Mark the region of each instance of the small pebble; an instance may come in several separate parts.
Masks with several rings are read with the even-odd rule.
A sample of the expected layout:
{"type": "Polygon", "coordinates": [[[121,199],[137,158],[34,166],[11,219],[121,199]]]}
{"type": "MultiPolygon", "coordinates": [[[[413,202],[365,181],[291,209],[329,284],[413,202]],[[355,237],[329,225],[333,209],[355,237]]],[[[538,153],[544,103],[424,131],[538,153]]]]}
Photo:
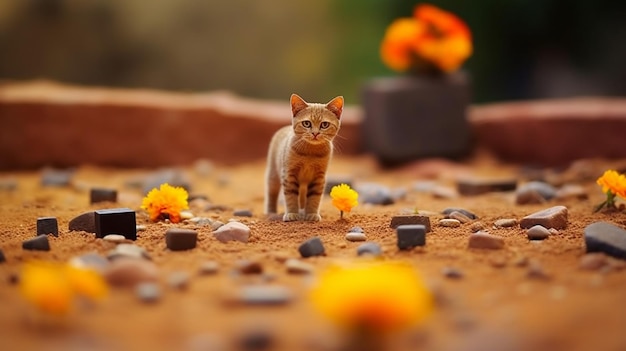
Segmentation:
{"type": "Polygon", "coordinates": [[[532,181],[527,183],[520,186],[516,191],[516,204],[538,204],[543,203],[550,200],[556,196],[556,189],[551,185],[547,183],[539,181],[532,181]]]}
{"type": "Polygon", "coordinates": [[[173,251],[178,251],[189,250],[195,248],[197,244],[198,234],[195,230],[180,228],[171,228],[166,231],[165,236],[166,247],[173,251]]]}
{"type": "Polygon", "coordinates": [[[168,285],[172,288],[176,290],[185,290],[189,287],[190,278],[189,274],[186,272],[180,271],[179,271],[171,273],[168,277],[168,285]]]}
{"type": "Polygon", "coordinates": [[[401,250],[408,250],[414,247],[419,246],[424,246],[426,243],[426,226],[419,224],[415,225],[401,225],[396,228],[397,243],[397,247],[401,250]]]}
{"type": "Polygon", "coordinates": [[[459,197],[459,195],[456,189],[448,187],[440,186],[436,186],[432,189],[431,193],[434,198],[441,199],[454,199],[458,197],[459,197]]]}
{"type": "Polygon", "coordinates": [[[550,231],[544,227],[540,225],[535,225],[527,230],[527,235],[529,240],[543,240],[549,237],[550,235],[550,231]]]}
{"type": "Polygon", "coordinates": [[[461,208],[452,207],[448,207],[442,211],[442,214],[446,215],[448,217],[453,212],[459,212],[463,214],[469,218],[473,220],[478,219],[478,217],[472,212],[468,210],[461,208]]]}
{"type": "Polygon", "coordinates": [[[517,225],[517,220],[515,219],[508,218],[504,219],[499,219],[494,222],[494,226],[497,228],[508,228],[513,227],[517,225]]]}
{"type": "Polygon", "coordinates": [[[40,235],[30,239],[26,240],[22,242],[22,247],[24,250],[45,251],[50,251],[50,247],[48,237],[47,235],[40,235]]]}
{"type": "Polygon", "coordinates": [[[347,231],[350,233],[364,233],[363,227],[362,229],[360,226],[356,226],[351,228],[347,231]]]}
{"type": "Polygon", "coordinates": [[[51,234],[58,238],[58,222],[56,217],[39,217],[36,222],[37,230],[36,235],[44,235],[51,234]]]}
{"type": "Polygon", "coordinates": [[[504,239],[498,236],[492,235],[486,232],[480,232],[471,234],[469,238],[469,248],[480,249],[502,249],[504,246],[504,239]]]}
{"type": "Polygon", "coordinates": [[[239,273],[244,274],[259,274],[263,273],[263,267],[260,262],[256,261],[246,260],[240,260],[235,263],[235,268],[239,273]]]}
{"type": "Polygon", "coordinates": [[[236,241],[247,243],[249,239],[250,233],[250,228],[246,225],[240,222],[233,221],[222,225],[213,232],[214,237],[221,242],[236,241]]]}
{"type": "Polygon", "coordinates": [[[311,265],[305,262],[296,259],[290,258],[285,261],[285,265],[288,273],[293,274],[310,274],[314,272],[314,267],[311,265]]]}
{"type": "Polygon", "coordinates": [[[455,228],[460,226],[461,224],[461,222],[455,219],[442,219],[439,221],[439,225],[445,227],[455,228]]]}
{"type": "Polygon", "coordinates": [[[567,227],[568,219],[568,209],[564,206],[555,206],[550,208],[539,211],[525,217],[520,221],[520,228],[527,229],[535,225],[541,225],[546,228],[550,228],[563,229],[567,227]]]}
{"type": "Polygon", "coordinates": [[[136,231],[139,232],[147,230],[147,226],[146,225],[138,224],[140,225],[136,225],[136,231]]]}
{"type": "Polygon", "coordinates": [[[233,215],[239,217],[252,217],[253,215],[252,211],[248,209],[238,209],[233,212],[233,215]]]}
{"type": "Polygon", "coordinates": [[[191,219],[195,217],[193,213],[187,210],[185,210],[180,212],[180,216],[181,220],[187,220],[191,219]]]}
{"type": "Polygon", "coordinates": [[[454,267],[447,267],[443,268],[442,273],[445,277],[453,279],[460,279],[464,277],[464,273],[459,269],[454,267]]]}
{"type": "Polygon", "coordinates": [[[357,255],[360,256],[369,256],[378,257],[382,255],[382,249],[379,244],[373,242],[362,243],[358,248],[357,246],[357,255]]]}
{"type": "Polygon", "coordinates": [[[111,260],[114,260],[121,257],[145,259],[149,260],[151,259],[147,251],[143,248],[134,244],[124,243],[119,244],[112,250],[108,253],[107,258],[111,260]]]}
{"type": "Polygon", "coordinates": [[[392,217],[390,227],[394,229],[401,225],[423,225],[428,233],[431,229],[430,219],[428,216],[416,215],[397,215],[392,217]]]}
{"type": "Polygon", "coordinates": [[[359,202],[364,204],[383,205],[390,205],[395,202],[394,197],[391,191],[388,187],[379,184],[373,183],[360,183],[354,187],[359,195],[359,202]]]}
{"type": "Polygon", "coordinates": [[[199,269],[199,271],[198,269],[200,275],[212,275],[217,273],[219,269],[219,263],[215,261],[205,261],[200,264],[199,269]]]}
{"type": "Polygon", "coordinates": [[[589,197],[585,188],[579,185],[571,184],[566,184],[557,190],[555,198],[562,201],[570,199],[585,200],[589,197]]]}
{"type": "Polygon", "coordinates": [[[304,242],[299,246],[298,250],[302,257],[305,258],[315,256],[321,256],[325,255],[325,249],[321,240],[319,237],[314,237],[304,242]]]}
{"type": "Polygon", "coordinates": [[[472,218],[471,218],[459,211],[453,211],[447,216],[451,219],[455,219],[464,224],[472,221],[472,218]]]}
{"type": "Polygon", "coordinates": [[[601,253],[588,253],[583,256],[580,260],[579,267],[585,270],[593,270],[591,271],[599,270],[604,267],[608,265],[608,258],[605,254],[601,253]]]}
{"type": "Polygon", "coordinates": [[[105,235],[102,239],[105,241],[116,243],[123,243],[127,241],[127,240],[123,235],[115,234],[107,234],[109,235],[105,235]]]}
{"type": "Polygon", "coordinates": [[[118,194],[116,189],[98,188],[91,188],[90,191],[90,204],[93,204],[103,202],[113,202],[113,203],[117,202],[118,194]]]}
{"type": "Polygon", "coordinates": [[[68,265],[78,268],[84,268],[93,269],[101,273],[105,271],[110,265],[110,261],[104,257],[99,254],[94,252],[95,253],[89,253],[78,256],[73,257],[69,260],[68,265]]]}
{"type": "Polygon", "coordinates": [[[234,301],[237,302],[249,305],[282,305],[290,302],[293,298],[293,293],[288,287],[276,285],[251,285],[242,287],[234,296],[234,301]]]}
{"type": "Polygon", "coordinates": [[[137,297],[139,298],[139,300],[145,303],[155,303],[159,301],[162,295],[160,287],[156,283],[152,282],[144,282],[138,284],[135,289],[137,297]]]}
{"type": "Polygon", "coordinates": [[[345,239],[352,242],[366,241],[366,235],[363,233],[354,232],[350,232],[346,234],[345,239]]]}

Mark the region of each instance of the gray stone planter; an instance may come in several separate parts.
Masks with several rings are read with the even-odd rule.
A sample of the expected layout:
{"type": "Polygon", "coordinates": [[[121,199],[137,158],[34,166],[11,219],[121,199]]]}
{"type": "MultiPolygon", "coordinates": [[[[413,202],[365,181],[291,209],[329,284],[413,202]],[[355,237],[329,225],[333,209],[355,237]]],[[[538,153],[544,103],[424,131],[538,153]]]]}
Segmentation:
{"type": "Polygon", "coordinates": [[[471,137],[470,128],[466,116],[470,98],[469,79],[463,71],[447,75],[404,76],[374,79],[366,83],[362,91],[362,103],[364,110],[364,122],[362,128],[363,139],[366,149],[376,155],[384,165],[395,165],[419,158],[433,157],[459,158],[467,155],[471,149],[471,137]]]}

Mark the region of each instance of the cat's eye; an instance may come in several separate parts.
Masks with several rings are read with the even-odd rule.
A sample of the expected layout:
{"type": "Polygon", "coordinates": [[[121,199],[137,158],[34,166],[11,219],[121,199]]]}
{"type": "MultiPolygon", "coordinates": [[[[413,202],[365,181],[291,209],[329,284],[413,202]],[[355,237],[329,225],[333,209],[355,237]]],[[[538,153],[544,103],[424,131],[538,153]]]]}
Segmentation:
{"type": "Polygon", "coordinates": [[[305,128],[310,128],[312,126],[311,121],[305,120],[307,121],[303,121],[302,124],[305,128]]]}
{"type": "Polygon", "coordinates": [[[320,125],[321,129],[325,129],[329,127],[330,125],[330,123],[326,121],[322,122],[320,125]]]}

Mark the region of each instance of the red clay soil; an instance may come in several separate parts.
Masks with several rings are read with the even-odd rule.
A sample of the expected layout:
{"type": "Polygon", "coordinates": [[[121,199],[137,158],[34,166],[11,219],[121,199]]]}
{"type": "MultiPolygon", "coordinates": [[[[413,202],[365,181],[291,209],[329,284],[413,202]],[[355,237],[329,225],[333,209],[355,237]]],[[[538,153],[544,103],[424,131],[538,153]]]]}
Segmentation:
{"type": "MultiPolygon", "coordinates": [[[[356,259],[356,243],[344,240],[350,227],[362,226],[369,240],[382,244],[384,260],[402,260],[414,264],[438,298],[434,314],[422,325],[391,338],[386,350],[626,350],[624,301],[626,297],[626,272],[624,261],[609,259],[610,264],[602,270],[585,270],[579,267],[585,252],[583,229],[590,223],[604,220],[626,228],[626,213],[592,213],[593,206],[604,199],[594,177],[615,164],[601,161],[579,164],[563,173],[551,173],[554,180],[584,185],[590,197],[586,200],[570,199],[535,205],[514,205],[513,193],[495,193],[444,200],[414,190],[413,183],[430,177],[442,185],[454,187],[454,178],[467,173],[490,176],[515,176],[522,180],[519,167],[497,164],[484,157],[460,165],[441,161],[426,161],[398,170],[380,170],[368,157],[336,157],[331,164],[330,175],[350,175],[357,181],[373,181],[395,188],[407,188],[407,197],[390,206],[359,205],[342,220],[327,198],[323,199],[321,223],[286,223],[268,220],[262,215],[264,163],[260,161],[237,166],[217,166],[206,176],[193,166],[186,167],[195,193],[207,195],[211,203],[228,207],[222,211],[192,208],[194,215],[229,220],[233,209],[252,209],[253,218],[237,218],[252,228],[250,242],[218,242],[207,227],[198,228],[199,240],[197,248],[176,253],[165,248],[164,232],[174,224],[150,223],[140,208],[142,192],[125,186],[128,181],[147,174],[150,170],[123,170],[82,166],[77,169],[72,186],[61,188],[40,186],[41,172],[12,172],[0,174],[1,179],[16,179],[17,190],[0,190],[0,248],[8,260],[0,265],[0,338],[3,350],[238,350],[237,341],[250,332],[264,332],[272,337],[274,350],[333,350],[341,335],[313,309],[306,295],[315,277],[287,274],[283,261],[287,258],[299,258],[298,244],[314,236],[321,237],[328,255],[306,259],[318,272],[336,261],[356,259]],[[68,221],[85,211],[123,206],[137,210],[137,221],[148,229],[139,233],[136,244],[147,249],[160,270],[164,295],[158,303],[148,304],[139,301],[132,290],[115,288],[104,302],[92,308],[77,307],[66,319],[45,318],[24,301],[16,284],[9,283],[26,260],[39,259],[63,262],[86,252],[107,253],[115,244],[95,238],[93,234],[68,231],[68,221]],[[467,249],[471,223],[447,229],[437,224],[442,215],[431,215],[433,232],[428,234],[426,246],[408,251],[397,250],[394,230],[389,227],[391,217],[408,208],[438,212],[449,206],[464,207],[478,215],[490,233],[504,238],[505,246],[502,250],[467,249]],[[529,241],[523,228],[492,228],[495,219],[521,217],[554,205],[565,205],[569,210],[569,226],[543,241],[529,241]],[[296,298],[285,306],[242,306],[225,303],[239,287],[248,284],[279,284],[293,289],[296,298]],[[59,237],[50,236],[51,252],[22,251],[21,242],[36,235],[36,218],[51,215],[59,219],[59,237]],[[89,204],[89,188],[97,186],[119,189],[118,203],[89,204]],[[238,276],[231,273],[236,262],[242,259],[258,260],[266,272],[260,276],[238,276]],[[167,285],[167,277],[173,271],[186,271],[192,276],[188,290],[178,292],[167,285]],[[199,265],[206,260],[218,261],[220,268],[216,275],[198,276],[199,265]],[[456,268],[464,274],[459,280],[446,277],[442,272],[445,268],[456,268]],[[540,265],[545,274],[538,278],[528,273],[540,265]]],[[[179,227],[197,228],[190,223],[179,227]]]]}

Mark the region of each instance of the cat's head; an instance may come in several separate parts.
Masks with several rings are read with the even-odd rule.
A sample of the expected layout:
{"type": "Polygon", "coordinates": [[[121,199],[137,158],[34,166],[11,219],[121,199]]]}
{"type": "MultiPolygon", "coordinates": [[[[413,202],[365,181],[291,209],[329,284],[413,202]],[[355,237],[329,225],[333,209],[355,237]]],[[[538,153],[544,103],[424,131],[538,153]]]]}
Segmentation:
{"type": "Polygon", "coordinates": [[[327,142],[331,142],[338,132],[340,127],[340,120],[344,104],[344,100],[342,96],[336,97],[326,104],[312,103],[308,103],[296,94],[292,94],[290,99],[293,117],[292,124],[295,135],[313,144],[327,142]]]}

